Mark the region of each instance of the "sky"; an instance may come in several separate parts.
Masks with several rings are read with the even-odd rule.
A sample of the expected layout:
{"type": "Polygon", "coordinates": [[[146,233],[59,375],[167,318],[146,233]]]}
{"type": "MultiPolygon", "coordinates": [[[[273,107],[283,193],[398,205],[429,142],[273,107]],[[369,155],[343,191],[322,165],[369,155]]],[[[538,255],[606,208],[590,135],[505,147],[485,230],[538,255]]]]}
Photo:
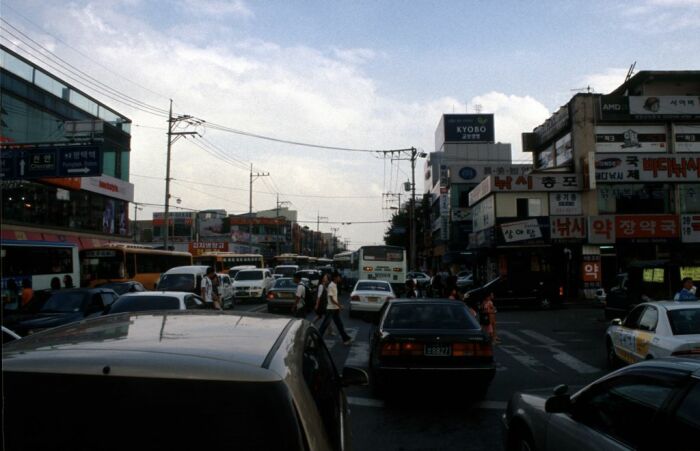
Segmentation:
{"type": "MultiPolygon", "coordinates": [[[[512,143],[514,162],[531,161],[531,155],[520,152],[520,133],[533,130],[576,93],[588,89],[605,94],[622,83],[632,62],[638,70],[700,70],[700,0],[574,1],[417,1],[87,0],[1,0],[0,16],[53,54],[119,92],[164,111],[172,98],[175,111],[234,129],[285,140],[359,149],[397,149],[415,147],[429,153],[434,151],[434,133],[442,113],[482,112],[495,114],[496,141],[512,143]]],[[[258,173],[270,173],[253,183],[253,210],[275,208],[277,196],[299,212],[299,220],[314,229],[320,216],[320,229],[348,240],[351,248],[381,242],[392,213],[381,193],[398,192],[411,173],[409,163],[378,158],[376,154],[312,148],[268,141],[198,126],[199,139],[179,139],[172,148],[171,192],[183,208],[224,209],[233,214],[249,211],[249,165],[258,173]]],[[[136,202],[164,204],[166,147],[165,118],[119,102],[79,80],[62,78],[133,120],[130,169],[136,202]]],[[[48,58],[7,33],[3,22],[0,42],[43,66],[48,58]]],[[[417,162],[417,192],[423,192],[422,161],[417,162]]],[[[140,219],[162,208],[145,207],[140,219]]]]}

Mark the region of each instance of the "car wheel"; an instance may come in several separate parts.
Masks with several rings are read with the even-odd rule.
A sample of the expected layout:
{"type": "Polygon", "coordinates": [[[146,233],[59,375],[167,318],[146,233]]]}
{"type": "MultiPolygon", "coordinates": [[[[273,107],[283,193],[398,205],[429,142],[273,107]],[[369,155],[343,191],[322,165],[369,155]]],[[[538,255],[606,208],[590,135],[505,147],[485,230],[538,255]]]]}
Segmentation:
{"type": "Polygon", "coordinates": [[[519,424],[516,424],[511,435],[509,436],[507,449],[510,451],[535,451],[536,449],[531,433],[527,429],[526,427],[519,424]]]}
{"type": "Polygon", "coordinates": [[[620,362],[615,352],[614,347],[609,337],[606,340],[607,362],[609,369],[615,369],[620,366],[620,362]]]}

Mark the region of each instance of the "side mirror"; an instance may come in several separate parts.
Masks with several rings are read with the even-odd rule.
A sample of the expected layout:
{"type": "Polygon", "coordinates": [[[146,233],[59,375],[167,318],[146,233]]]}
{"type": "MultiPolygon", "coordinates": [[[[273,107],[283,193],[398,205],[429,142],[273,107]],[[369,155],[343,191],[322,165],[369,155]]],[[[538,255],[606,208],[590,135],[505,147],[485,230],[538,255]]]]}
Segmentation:
{"type": "Polygon", "coordinates": [[[568,386],[563,384],[556,387],[553,392],[553,396],[547,399],[545,406],[545,411],[548,413],[563,413],[571,411],[571,401],[570,396],[568,393],[568,386]]]}
{"type": "Polygon", "coordinates": [[[611,320],[611,325],[617,326],[621,326],[622,324],[622,320],[620,318],[616,318],[611,320]]]}
{"type": "Polygon", "coordinates": [[[343,370],[341,380],[342,386],[365,386],[369,384],[369,380],[368,375],[364,370],[357,368],[345,366],[343,370]]]}

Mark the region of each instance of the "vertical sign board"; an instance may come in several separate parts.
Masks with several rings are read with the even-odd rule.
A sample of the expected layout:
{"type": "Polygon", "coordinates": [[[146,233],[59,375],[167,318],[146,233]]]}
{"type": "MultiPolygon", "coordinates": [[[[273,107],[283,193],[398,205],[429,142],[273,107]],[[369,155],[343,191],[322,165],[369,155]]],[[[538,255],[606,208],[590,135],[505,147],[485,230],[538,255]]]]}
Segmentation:
{"type": "Polygon", "coordinates": [[[682,242],[687,243],[700,243],[700,215],[681,215],[681,236],[682,242]]]}
{"type": "Polygon", "coordinates": [[[682,125],[674,124],[673,129],[675,152],[681,153],[688,152],[700,152],[700,126],[696,125],[682,125]]]}
{"type": "Polygon", "coordinates": [[[495,226],[495,196],[489,196],[477,204],[472,209],[472,217],[473,231],[476,232],[495,226]]]}
{"type": "Polygon", "coordinates": [[[602,280],[601,264],[600,255],[582,255],[582,267],[581,269],[582,279],[585,289],[595,289],[599,288],[602,280]]]}

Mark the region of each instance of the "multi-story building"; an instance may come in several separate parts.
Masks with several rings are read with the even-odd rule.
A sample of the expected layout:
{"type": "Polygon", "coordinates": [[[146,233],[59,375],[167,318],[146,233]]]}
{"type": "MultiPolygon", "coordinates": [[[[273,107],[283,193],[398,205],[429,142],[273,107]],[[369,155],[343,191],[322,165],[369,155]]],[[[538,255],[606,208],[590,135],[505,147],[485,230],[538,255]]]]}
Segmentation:
{"type": "Polygon", "coordinates": [[[134,187],[129,181],[130,141],[131,120],[4,46],[0,46],[1,129],[0,136],[2,167],[2,240],[62,241],[73,243],[81,247],[90,247],[111,241],[129,241],[129,202],[133,201],[134,187]]]}

